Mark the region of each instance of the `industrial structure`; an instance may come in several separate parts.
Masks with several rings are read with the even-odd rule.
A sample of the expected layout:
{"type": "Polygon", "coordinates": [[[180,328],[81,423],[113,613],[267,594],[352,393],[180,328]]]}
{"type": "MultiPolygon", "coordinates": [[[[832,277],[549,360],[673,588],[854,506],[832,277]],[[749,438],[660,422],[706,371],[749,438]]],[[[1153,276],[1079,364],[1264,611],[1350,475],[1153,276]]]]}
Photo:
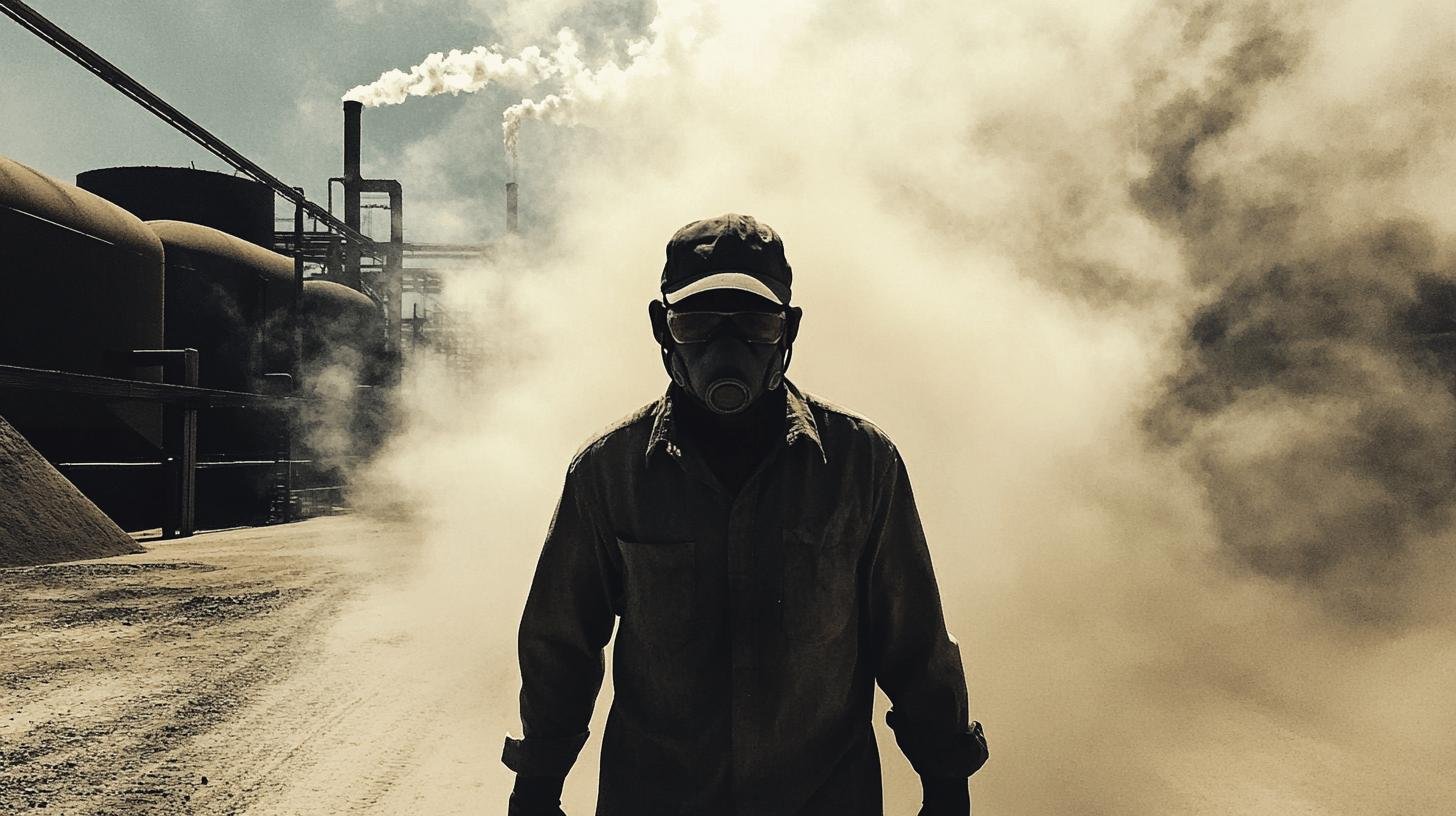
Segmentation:
{"type": "MultiPolygon", "coordinates": [[[[82,172],[72,185],[0,156],[0,270],[12,303],[26,303],[0,322],[0,415],[122,529],[178,536],[209,528],[279,522],[341,503],[349,467],[375,450],[390,427],[389,396],[408,351],[424,342],[461,352],[436,309],[402,311],[406,292],[438,294],[441,282],[432,267],[409,267],[411,258],[481,258],[490,246],[406,244],[402,186],[398,180],[363,177],[360,161],[362,105],[343,103],[343,175],[330,180],[326,207],[264,170],[18,0],[0,0],[1,11],[246,175],[173,167],[115,167],[82,172]],[[387,241],[364,234],[361,213],[372,205],[389,209],[387,241]],[[280,196],[293,206],[291,229],[277,229],[274,204],[280,196]],[[342,218],[333,213],[333,183],[342,185],[342,218]]],[[[508,188],[508,224],[515,229],[515,183],[508,188]]]]}

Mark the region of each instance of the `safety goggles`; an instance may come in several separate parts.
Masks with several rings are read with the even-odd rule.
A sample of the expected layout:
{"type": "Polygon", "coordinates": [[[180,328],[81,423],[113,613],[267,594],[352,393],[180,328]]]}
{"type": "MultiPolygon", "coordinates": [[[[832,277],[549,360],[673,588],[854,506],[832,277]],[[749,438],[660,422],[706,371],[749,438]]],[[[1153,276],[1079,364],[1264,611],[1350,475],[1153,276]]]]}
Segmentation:
{"type": "Polygon", "coordinates": [[[787,317],[784,312],[770,313],[751,311],[729,312],[703,311],[687,311],[681,312],[669,310],[667,314],[668,329],[673,339],[679,343],[699,343],[706,342],[727,328],[733,336],[751,343],[778,343],[783,336],[787,317]]]}

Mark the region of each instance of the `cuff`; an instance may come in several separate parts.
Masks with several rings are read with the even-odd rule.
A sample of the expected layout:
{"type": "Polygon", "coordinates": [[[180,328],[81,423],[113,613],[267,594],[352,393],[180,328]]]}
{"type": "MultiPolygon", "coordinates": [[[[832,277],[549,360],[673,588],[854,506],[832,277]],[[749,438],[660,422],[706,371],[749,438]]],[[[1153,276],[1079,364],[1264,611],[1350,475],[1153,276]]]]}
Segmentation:
{"type": "Polygon", "coordinates": [[[547,777],[527,776],[517,774],[508,802],[508,816],[531,814],[549,814],[553,816],[560,813],[560,803],[565,777],[547,777]]]}
{"type": "Polygon", "coordinates": [[[970,796],[968,778],[964,777],[946,778],[922,776],[921,781],[923,794],[922,803],[925,808],[937,813],[970,814],[970,796]]]}
{"type": "Polygon", "coordinates": [[[981,723],[972,721],[966,730],[957,732],[933,729],[909,722],[892,710],[886,714],[886,722],[892,728],[898,745],[916,772],[923,777],[950,778],[967,778],[980,769],[988,759],[988,750],[981,723]]]}
{"type": "Polygon", "coordinates": [[[588,737],[588,731],[579,734],[563,737],[530,736],[523,739],[517,739],[507,735],[503,748],[502,761],[507,767],[518,774],[526,776],[555,776],[566,777],[588,737]]]}

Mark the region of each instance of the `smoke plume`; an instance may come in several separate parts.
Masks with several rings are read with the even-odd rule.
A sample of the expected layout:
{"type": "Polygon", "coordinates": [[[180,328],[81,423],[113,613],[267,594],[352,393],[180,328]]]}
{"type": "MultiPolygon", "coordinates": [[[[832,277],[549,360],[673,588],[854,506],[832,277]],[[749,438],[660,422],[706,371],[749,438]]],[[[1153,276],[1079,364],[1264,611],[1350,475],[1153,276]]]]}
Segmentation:
{"type": "Polygon", "coordinates": [[[411,96],[428,97],[448,93],[452,95],[475,93],[494,83],[514,87],[530,87],[571,70],[581,70],[577,55],[580,45],[572,31],[564,28],[558,35],[557,49],[546,55],[538,46],[527,46],[514,56],[505,56],[498,46],[478,46],[467,52],[454,49],[446,53],[434,52],[408,71],[394,69],[384,72],[375,82],[354,87],[343,96],[344,101],[358,101],[369,107],[401,104],[411,96]]]}
{"type": "MultiPolygon", "coordinates": [[[[1006,814],[1443,813],[1456,806],[1449,667],[1456,656],[1452,507],[1456,410],[1449,370],[1429,332],[1451,329],[1456,161],[1456,14],[1419,2],[998,2],[910,7],[888,0],[834,4],[665,0],[628,60],[592,69],[556,57],[526,79],[556,86],[511,116],[590,125],[543,134],[527,190],[544,202],[521,243],[502,244],[490,264],[449,277],[444,302],[482,352],[469,389],[446,375],[446,360],[415,367],[404,393],[406,425],[370,475],[380,497],[412,505],[427,545],[409,594],[422,630],[453,620],[451,641],[421,667],[487,654],[493,668],[460,702],[480,731],[467,773],[498,808],[512,780],[494,760],[515,719],[514,627],[568,459],[586,437],[666,387],[646,318],[667,236],[685,222],[726,211],[753,213],[784,234],[805,319],[788,376],[803,388],[867,414],[896,439],[909,467],[953,630],[965,655],[973,715],[985,723],[993,757],[971,786],[979,809],[1006,814]]],[[[914,812],[920,786],[881,729],[887,812],[914,812]]],[[[476,161],[470,141],[445,133],[410,146],[411,159],[437,173],[476,161]]],[[[589,747],[567,785],[566,812],[591,813],[604,698],[589,747]]],[[[417,233],[462,221],[454,206],[412,204],[417,233]]]]}
{"type": "Polygon", "coordinates": [[[689,48],[697,35],[686,15],[660,14],[650,25],[652,36],[630,40],[624,48],[629,62],[624,68],[611,59],[592,70],[582,60],[580,38],[568,27],[557,32],[557,48],[546,56],[538,46],[529,46],[514,57],[505,57],[497,46],[478,46],[469,52],[432,53],[407,72],[392,68],[371,84],[354,87],[343,98],[347,101],[359,101],[370,107],[404,102],[409,96],[474,93],[493,83],[526,88],[556,80],[560,89],[536,99],[526,98],[506,108],[502,117],[503,142],[513,171],[517,161],[519,127],[524,120],[538,120],[560,125],[577,125],[583,107],[599,107],[624,94],[636,77],[660,70],[669,50],[689,48]]]}

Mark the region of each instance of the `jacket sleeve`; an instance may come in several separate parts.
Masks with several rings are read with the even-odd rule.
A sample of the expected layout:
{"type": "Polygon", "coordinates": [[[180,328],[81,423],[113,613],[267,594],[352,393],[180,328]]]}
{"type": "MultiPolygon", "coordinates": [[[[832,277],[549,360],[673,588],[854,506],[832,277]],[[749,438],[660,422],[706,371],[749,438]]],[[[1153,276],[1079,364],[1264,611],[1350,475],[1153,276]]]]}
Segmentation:
{"type": "Polygon", "coordinates": [[[605,542],[583,489],[580,468],[569,470],[533,578],[519,628],[518,649],[522,682],[520,705],[523,739],[507,736],[501,761],[512,770],[527,776],[566,776],[587,738],[589,722],[604,674],[604,649],[611,636],[615,620],[611,590],[613,570],[605,542]]]}
{"type": "Polygon", "coordinates": [[[893,705],[886,718],[902,751],[918,774],[929,777],[967,777],[980,768],[988,756],[980,724],[969,722],[966,686],[958,642],[947,632],[940,595],[906,469],[897,451],[892,448],[891,458],[876,485],[876,508],[870,531],[871,566],[869,573],[871,628],[877,681],[893,705]]]}

